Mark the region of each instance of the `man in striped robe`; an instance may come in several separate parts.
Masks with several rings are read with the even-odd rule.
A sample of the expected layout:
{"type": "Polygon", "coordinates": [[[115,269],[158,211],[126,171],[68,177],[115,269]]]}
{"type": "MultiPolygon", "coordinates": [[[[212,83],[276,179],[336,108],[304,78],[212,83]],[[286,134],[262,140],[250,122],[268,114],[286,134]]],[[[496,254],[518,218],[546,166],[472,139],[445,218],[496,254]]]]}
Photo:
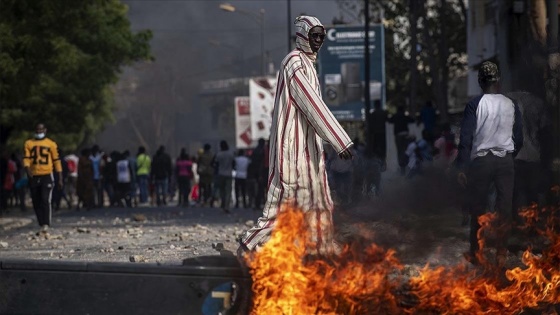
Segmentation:
{"type": "Polygon", "coordinates": [[[325,29],[317,18],[309,16],[301,16],[296,19],[296,48],[284,58],[278,78],[270,137],[270,166],[267,199],[262,215],[254,227],[247,231],[241,241],[240,251],[258,250],[270,237],[278,212],[283,204],[295,205],[304,211],[311,237],[312,248],[307,249],[310,254],[329,254],[336,250],[333,238],[332,214],[333,204],[328,186],[323,149],[323,141],[329,142],[342,159],[352,159],[350,148],[353,144],[349,137],[322,100],[320,87],[315,65],[317,54],[325,38],[325,29]]]}

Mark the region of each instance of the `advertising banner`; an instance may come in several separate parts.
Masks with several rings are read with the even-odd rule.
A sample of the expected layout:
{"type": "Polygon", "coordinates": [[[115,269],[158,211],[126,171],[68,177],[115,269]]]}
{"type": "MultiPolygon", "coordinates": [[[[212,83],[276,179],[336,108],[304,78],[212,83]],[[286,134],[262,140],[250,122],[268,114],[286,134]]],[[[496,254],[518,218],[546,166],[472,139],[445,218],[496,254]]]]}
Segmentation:
{"type": "Polygon", "coordinates": [[[263,77],[261,78],[254,78],[249,81],[250,112],[251,120],[251,131],[253,140],[257,140],[260,138],[268,139],[270,134],[270,130],[272,119],[272,113],[274,104],[276,85],[276,77],[263,77]]]}
{"type": "MultiPolygon", "coordinates": [[[[336,118],[340,121],[356,121],[365,119],[364,108],[365,64],[364,66],[365,32],[363,26],[338,26],[327,29],[327,36],[318,56],[319,74],[323,89],[322,93],[323,99],[336,118]]],[[[371,25],[369,33],[370,67],[370,95],[371,101],[379,100],[384,108],[385,98],[384,40],[384,31],[382,25],[371,25]]]]}
{"type": "Polygon", "coordinates": [[[241,96],[239,97],[235,97],[234,101],[235,105],[235,115],[236,143],[236,149],[244,149],[252,147],[253,140],[251,132],[251,113],[250,102],[249,97],[245,96],[241,96]]]}

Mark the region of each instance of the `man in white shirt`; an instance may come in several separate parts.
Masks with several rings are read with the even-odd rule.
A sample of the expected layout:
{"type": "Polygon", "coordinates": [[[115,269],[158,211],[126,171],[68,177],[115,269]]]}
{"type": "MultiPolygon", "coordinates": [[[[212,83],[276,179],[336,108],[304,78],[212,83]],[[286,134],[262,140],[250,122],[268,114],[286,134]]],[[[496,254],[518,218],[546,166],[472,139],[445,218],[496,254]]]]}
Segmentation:
{"type": "Polygon", "coordinates": [[[461,185],[467,187],[472,200],[471,207],[470,250],[466,257],[470,261],[476,264],[479,247],[477,233],[480,227],[478,217],[484,214],[488,197],[489,189],[492,184],[496,186],[497,195],[495,208],[498,215],[496,233],[499,240],[497,244],[497,263],[502,266],[505,262],[507,241],[511,227],[511,221],[514,178],[514,157],[523,145],[523,132],[521,116],[518,106],[510,99],[499,93],[500,87],[499,83],[500,77],[497,65],[486,60],[481,66],[478,73],[479,84],[483,91],[482,95],[471,100],[466,106],[462,122],[457,162],[459,169],[458,180],[461,185]]]}
{"type": "Polygon", "coordinates": [[[247,208],[247,199],[246,190],[247,172],[248,168],[251,161],[245,154],[245,152],[242,148],[238,151],[238,155],[235,159],[235,168],[236,172],[235,181],[235,207],[239,209],[239,199],[241,196],[243,204],[243,208],[247,208]]]}

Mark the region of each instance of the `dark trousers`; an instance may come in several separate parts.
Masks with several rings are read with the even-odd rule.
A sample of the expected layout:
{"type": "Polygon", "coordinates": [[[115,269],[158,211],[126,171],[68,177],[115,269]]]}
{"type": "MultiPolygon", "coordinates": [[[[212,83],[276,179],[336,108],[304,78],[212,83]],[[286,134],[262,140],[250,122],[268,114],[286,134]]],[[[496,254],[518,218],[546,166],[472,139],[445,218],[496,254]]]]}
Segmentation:
{"type": "Polygon", "coordinates": [[[373,151],[374,155],[378,158],[385,162],[386,158],[386,133],[373,133],[372,135],[373,151]]]}
{"type": "Polygon", "coordinates": [[[42,175],[40,176],[34,176],[29,180],[30,186],[31,196],[34,209],[38,222],[39,226],[47,225],[51,225],[52,213],[51,203],[52,193],[54,185],[52,175],[42,175]]]}
{"type": "Polygon", "coordinates": [[[212,185],[211,183],[203,182],[199,182],[199,199],[201,203],[208,203],[212,196],[212,185]]]}
{"type": "Polygon", "coordinates": [[[98,179],[94,179],[94,202],[96,202],[96,207],[102,208],[104,205],[104,193],[102,180],[98,179]]]}
{"type": "Polygon", "coordinates": [[[268,175],[269,169],[265,168],[263,172],[259,177],[257,181],[257,192],[255,198],[255,208],[261,209],[263,206],[266,201],[266,190],[268,186],[268,175]]]}
{"type": "Polygon", "coordinates": [[[408,162],[408,157],[405,153],[409,142],[408,135],[403,133],[404,134],[399,134],[395,135],[395,141],[397,153],[398,162],[401,172],[403,176],[405,173],[406,166],[408,162]]]}
{"type": "Polygon", "coordinates": [[[513,204],[513,211],[512,213],[513,219],[519,223],[521,222],[518,212],[522,207],[530,206],[534,202],[538,202],[538,196],[541,178],[541,166],[540,162],[530,162],[519,160],[514,160],[515,170],[515,178],[513,204]]]}
{"type": "Polygon", "coordinates": [[[229,208],[231,201],[232,178],[228,176],[218,175],[216,179],[217,179],[216,184],[219,194],[221,201],[221,208],[224,209],[229,209],[229,208]]]}
{"type": "Polygon", "coordinates": [[[247,197],[246,184],[247,180],[243,178],[236,178],[235,181],[235,186],[236,208],[239,208],[239,199],[241,198],[243,203],[243,207],[246,208],[247,206],[247,197]]]}
{"type": "Polygon", "coordinates": [[[478,217],[484,214],[486,211],[491,184],[494,184],[497,193],[495,207],[498,218],[497,223],[493,227],[496,231],[498,242],[497,246],[498,250],[505,250],[511,227],[511,221],[514,178],[514,167],[512,154],[508,154],[504,157],[498,157],[490,153],[485,156],[475,158],[470,165],[468,176],[469,192],[472,199],[471,206],[470,251],[474,254],[479,248],[477,234],[480,227],[478,221],[478,217]]]}
{"type": "Polygon", "coordinates": [[[132,207],[131,188],[131,183],[117,183],[116,186],[116,190],[114,199],[116,204],[121,207],[125,205],[128,207],[132,207]],[[125,203],[123,205],[123,199],[125,203]]]}
{"type": "Polygon", "coordinates": [[[178,205],[181,205],[188,206],[189,202],[189,195],[191,188],[191,181],[189,177],[185,176],[178,176],[177,179],[179,191],[178,205]]]}

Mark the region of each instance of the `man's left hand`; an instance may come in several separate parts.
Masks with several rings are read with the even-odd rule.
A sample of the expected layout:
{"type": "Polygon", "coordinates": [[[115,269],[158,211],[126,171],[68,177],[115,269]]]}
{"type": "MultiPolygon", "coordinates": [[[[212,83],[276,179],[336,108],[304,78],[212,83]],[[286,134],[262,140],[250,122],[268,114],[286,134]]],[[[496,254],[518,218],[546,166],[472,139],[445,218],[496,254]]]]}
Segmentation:
{"type": "Polygon", "coordinates": [[[62,178],[59,178],[58,183],[58,189],[61,190],[63,189],[63,182],[62,178]]]}

